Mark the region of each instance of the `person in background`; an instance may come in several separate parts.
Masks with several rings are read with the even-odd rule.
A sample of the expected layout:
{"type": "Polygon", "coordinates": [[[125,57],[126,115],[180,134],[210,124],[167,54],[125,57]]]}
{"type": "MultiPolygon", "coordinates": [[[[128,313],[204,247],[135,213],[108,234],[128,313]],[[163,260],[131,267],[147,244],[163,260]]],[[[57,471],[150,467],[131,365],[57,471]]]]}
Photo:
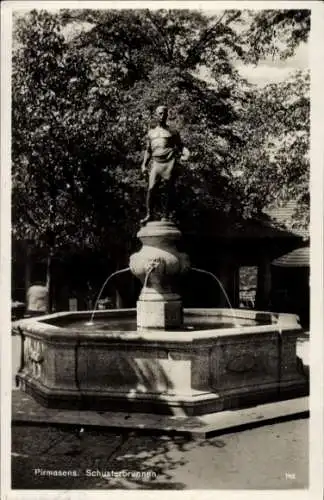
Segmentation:
{"type": "Polygon", "coordinates": [[[48,287],[41,282],[37,282],[28,288],[27,295],[27,303],[26,316],[34,316],[46,314],[48,311],[48,287]]]}

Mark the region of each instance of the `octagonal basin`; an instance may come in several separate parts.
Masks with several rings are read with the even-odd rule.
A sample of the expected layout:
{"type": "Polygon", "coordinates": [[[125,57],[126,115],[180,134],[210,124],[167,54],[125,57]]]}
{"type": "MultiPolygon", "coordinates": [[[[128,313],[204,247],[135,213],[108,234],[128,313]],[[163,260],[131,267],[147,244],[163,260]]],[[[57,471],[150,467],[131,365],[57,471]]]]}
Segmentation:
{"type": "Polygon", "coordinates": [[[204,414],[241,406],[305,395],[308,391],[308,382],[298,369],[296,353],[296,342],[301,329],[297,316],[289,314],[278,314],[248,310],[212,309],[184,309],[183,328],[173,330],[151,329],[137,329],[136,324],[136,311],[132,309],[96,311],[93,324],[89,324],[90,312],[65,312],[17,321],[13,325],[13,330],[21,335],[23,346],[21,364],[17,377],[20,387],[46,406],[64,408],[93,409],[193,415],[204,414]]]}

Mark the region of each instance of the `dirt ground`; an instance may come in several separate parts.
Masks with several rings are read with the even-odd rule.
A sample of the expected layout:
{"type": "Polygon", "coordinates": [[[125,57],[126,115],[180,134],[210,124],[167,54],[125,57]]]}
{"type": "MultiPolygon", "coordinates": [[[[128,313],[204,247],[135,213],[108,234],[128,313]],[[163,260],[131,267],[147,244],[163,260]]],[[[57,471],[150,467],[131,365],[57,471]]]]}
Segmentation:
{"type": "Polygon", "coordinates": [[[14,426],[12,430],[12,489],[107,489],[111,488],[132,489],[270,489],[308,488],[308,419],[300,419],[197,441],[191,441],[183,437],[151,436],[138,435],[131,433],[121,433],[87,430],[80,435],[70,429],[33,426],[14,426]]]}

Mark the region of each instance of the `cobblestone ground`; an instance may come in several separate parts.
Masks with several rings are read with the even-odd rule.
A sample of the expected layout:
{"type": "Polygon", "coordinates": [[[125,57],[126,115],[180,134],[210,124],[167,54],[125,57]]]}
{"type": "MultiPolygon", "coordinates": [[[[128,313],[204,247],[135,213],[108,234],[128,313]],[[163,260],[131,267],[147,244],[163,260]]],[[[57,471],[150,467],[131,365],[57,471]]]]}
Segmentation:
{"type": "Polygon", "coordinates": [[[173,438],[169,437],[111,433],[101,431],[87,430],[79,435],[71,430],[34,426],[14,426],[12,430],[12,489],[117,489],[274,489],[307,488],[308,482],[308,419],[301,419],[199,441],[189,441],[182,437],[173,438]],[[46,474],[60,474],[59,470],[77,476],[61,477],[46,474]],[[108,477],[108,473],[114,473],[116,477],[108,477]],[[121,474],[129,477],[117,477],[121,474]]]}

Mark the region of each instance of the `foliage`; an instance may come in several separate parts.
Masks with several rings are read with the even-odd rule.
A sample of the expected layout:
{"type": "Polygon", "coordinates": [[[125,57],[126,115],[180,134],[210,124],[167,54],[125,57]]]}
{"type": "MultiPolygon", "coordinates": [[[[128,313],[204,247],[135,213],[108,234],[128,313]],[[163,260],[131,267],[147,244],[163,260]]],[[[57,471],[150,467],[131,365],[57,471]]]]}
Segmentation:
{"type": "Polygon", "coordinates": [[[216,196],[219,206],[227,199],[220,195],[227,191],[221,173],[227,152],[239,138],[231,125],[238,118],[234,107],[245,92],[229,60],[229,52],[236,48],[228,42],[230,14],[223,26],[217,21],[212,24],[199,13],[183,11],[164,11],[152,13],[148,11],[106,11],[93,29],[67,43],[61,33],[59,18],[44,11],[35,11],[17,23],[17,46],[13,62],[13,222],[17,236],[30,238],[40,245],[54,233],[56,247],[68,244],[83,245],[91,240],[97,245],[106,243],[109,238],[118,249],[132,235],[144,200],[144,181],[140,176],[139,166],[144,137],[152,110],[161,101],[171,105],[177,118],[175,125],[182,128],[184,140],[191,143],[192,160],[181,190],[185,190],[183,213],[191,206],[191,213],[198,213],[201,202],[192,210],[192,199],[202,193],[202,188],[208,186],[205,203],[213,204],[216,196]],[[199,63],[208,64],[217,79],[216,87],[212,89],[192,73],[199,63]],[[212,50],[217,44],[220,52],[217,58],[212,50]]]}
{"type": "Polygon", "coordinates": [[[103,220],[98,221],[101,205],[109,208],[109,221],[115,222],[126,195],[120,178],[109,169],[117,165],[121,156],[118,147],[118,121],[116,122],[116,90],[103,85],[98,89],[89,60],[68,45],[60,32],[60,26],[56,17],[46,12],[33,11],[27,19],[19,19],[18,46],[13,57],[13,106],[12,127],[13,173],[13,226],[16,237],[32,239],[36,245],[48,244],[54,247],[99,245],[102,240],[103,220]]]}
{"type": "Polygon", "coordinates": [[[273,197],[265,187],[264,176],[269,175],[275,185],[280,180],[280,194],[286,190],[304,200],[307,167],[303,157],[307,143],[307,96],[302,97],[304,81],[302,77],[283,86],[270,86],[263,92],[253,89],[235,71],[234,60],[261,57],[278,40],[273,30],[265,39],[265,24],[277,25],[276,32],[299,21],[301,35],[294,27],[287,39],[286,56],[294,49],[298,39],[305,39],[308,20],[302,15],[276,17],[273,10],[254,15],[250,29],[251,48],[246,44],[247,34],[242,27],[244,16],[241,11],[225,11],[215,17],[208,17],[197,11],[177,10],[72,10],[62,10],[54,14],[39,10],[15,21],[15,47],[13,59],[12,127],[13,175],[13,229],[17,237],[30,239],[37,245],[49,244],[58,248],[103,247],[116,260],[121,261],[128,254],[141,213],[144,209],[145,183],[140,171],[143,142],[154,109],[161,101],[171,107],[170,124],[180,129],[184,141],[191,152],[190,162],[185,166],[178,186],[179,204],[178,216],[184,224],[199,228],[210,212],[235,213],[247,215],[258,213],[273,197]],[[65,35],[70,28],[87,22],[87,29],[73,37],[65,35]],[[267,153],[265,146],[280,139],[280,146],[267,153]],[[240,169],[244,176],[238,179],[232,173],[240,169]],[[292,103],[289,96],[296,94],[298,102],[292,103]],[[301,130],[296,128],[299,122],[305,126],[301,130]]]}
{"type": "Polygon", "coordinates": [[[309,87],[310,83],[309,72],[298,72],[282,83],[270,84],[256,92],[254,98],[242,123],[246,140],[243,147],[235,150],[236,166],[241,175],[237,180],[244,194],[252,203],[245,207],[249,214],[258,213],[264,208],[293,200],[297,203],[294,224],[294,228],[307,229],[309,222],[309,146],[310,112],[309,87]]]}
{"type": "Polygon", "coordinates": [[[33,240],[41,244],[49,243],[55,233],[57,242],[63,241],[68,237],[76,238],[86,233],[88,219],[82,217],[82,179],[74,173],[79,169],[77,158],[70,157],[66,130],[73,105],[84,98],[84,88],[71,85],[74,79],[84,80],[84,66],[82,60],[77,61],[67,53],[64,39],[60,32],[60,27],[55,18],[46,12],[37,13],[33,11],[27,19],[19,19],[17,28],[18,34],[18,45],[13,56],[12,128],[13,174],[13,225],[16,235],[33,240]]]}
{"type": "Polygon", "coordinates": [[[311,11],[306,9],[296,10],[297,9],[279,10],[262,10],[258,12],[249,12],[252,21],[245,33],[244,37],[247,43],[249,48],[245,56],[247,61],[256,63],[266,56],[278,56],[283,60],[293,55],[297,47],[302,43],[307,43],[310,30],[311,11]]]}

